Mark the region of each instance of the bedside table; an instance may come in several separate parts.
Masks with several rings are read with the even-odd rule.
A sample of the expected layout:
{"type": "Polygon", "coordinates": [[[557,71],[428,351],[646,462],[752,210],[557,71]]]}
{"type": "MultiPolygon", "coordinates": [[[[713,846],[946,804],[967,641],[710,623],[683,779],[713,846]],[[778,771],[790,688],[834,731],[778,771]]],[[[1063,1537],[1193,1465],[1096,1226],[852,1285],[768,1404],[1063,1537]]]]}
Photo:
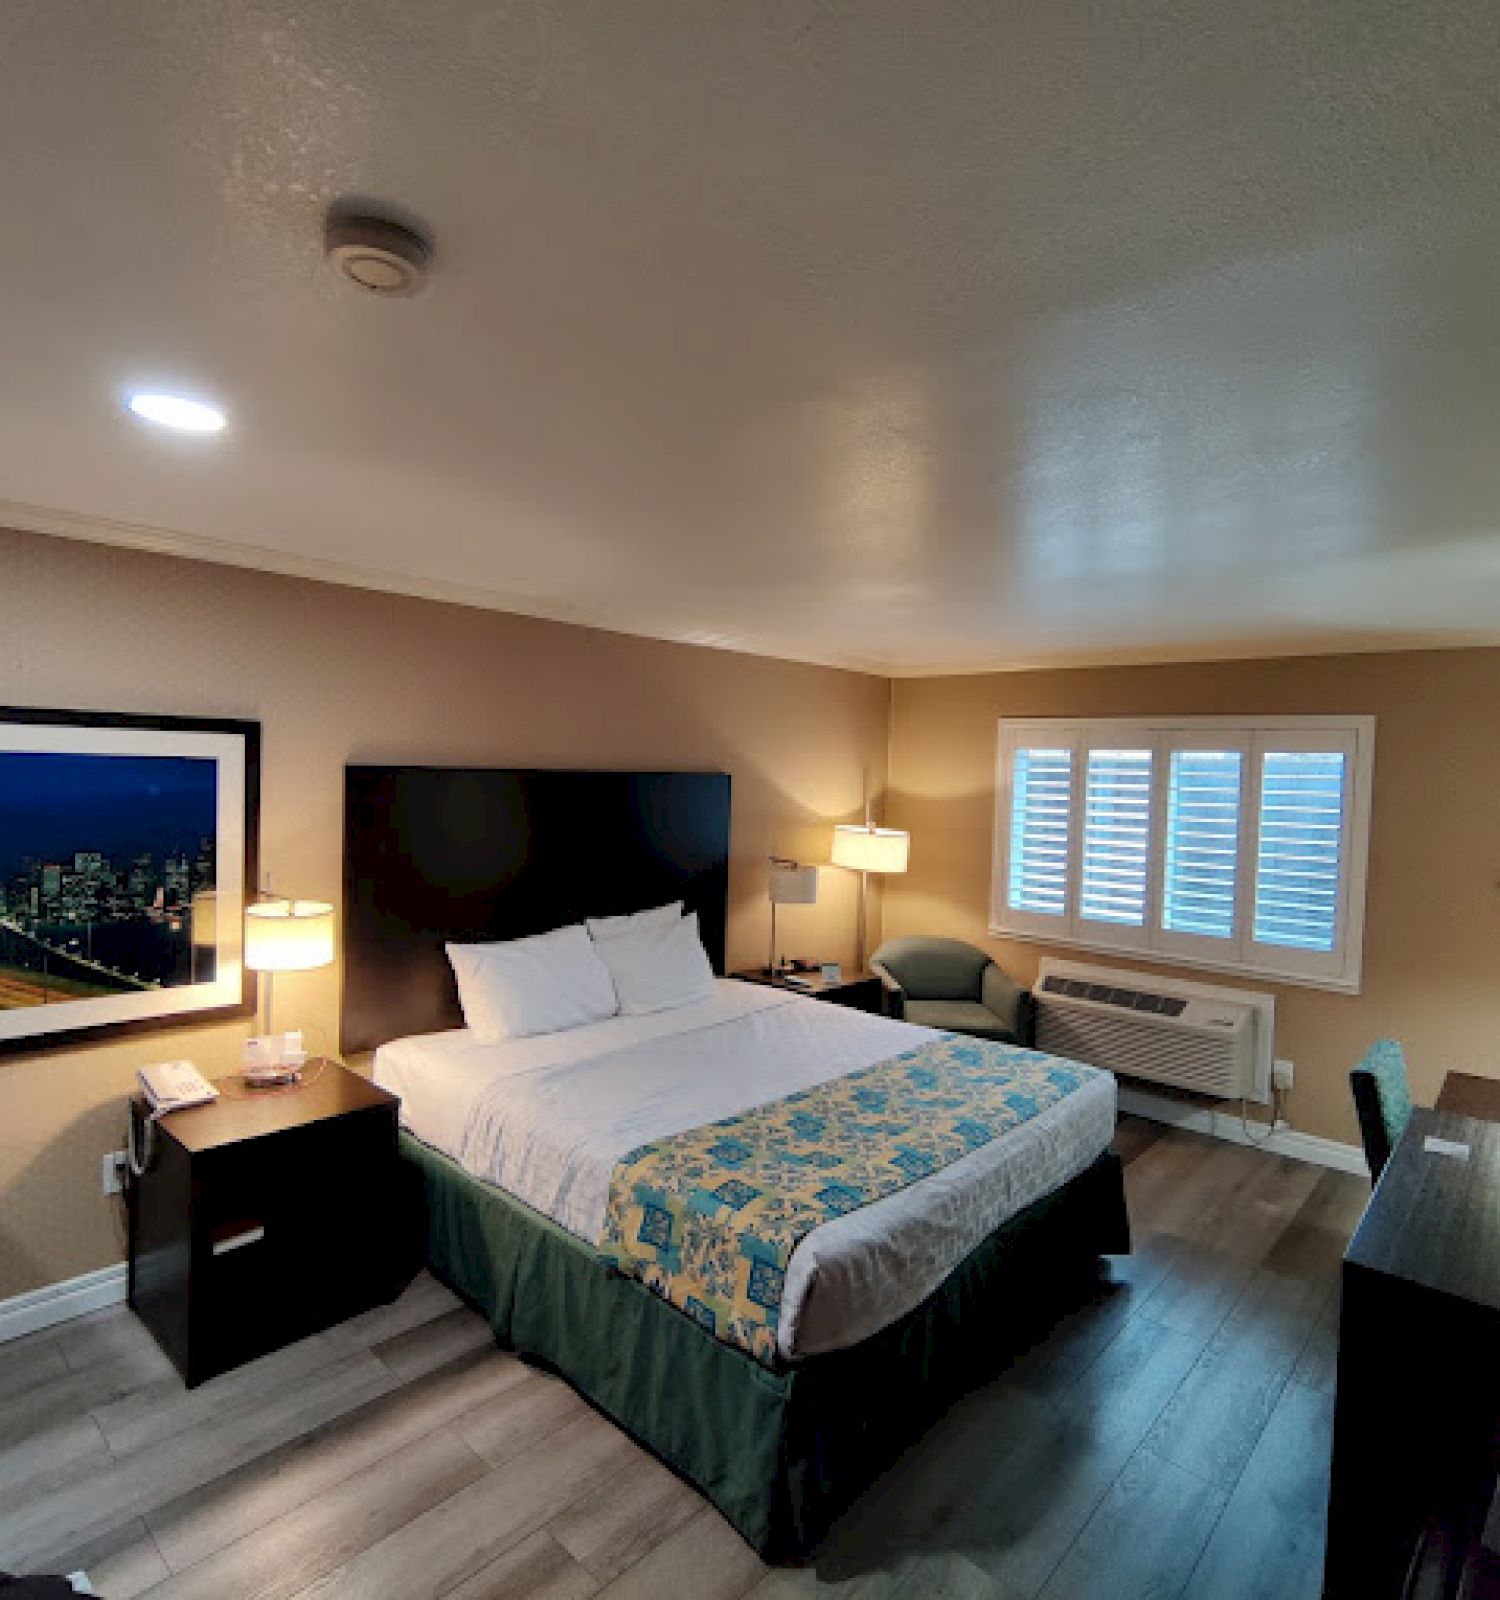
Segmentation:
{"type": "Polygon", "coordinates": [[[885,988],[880,977],[869,973],[846,974],[838,983],[829,984],[817,971],[797,975],[808,980],[808,987],[787,983],[782,975],[773,976],[760,969],[751,969],[730,974],[735,979],[878,1014],[886,1014],[885,988]]]}
{"type": "MultiPolygon", "coordinates": [[[[219,1080],[220,1099],[167,1114],[158,1121],[146,1174],[129,1184],[129,1301],[190,1387],[394,1297],[420,1266],[422,1211],[397,1155],[397,1098],[341,1065],[328,1062],[317,1077],[295,1087],[247,1091],[239,1078],[219,1080]]],[[[130,1107],[139,1138],[147,1107],[138,1099],[130,1107]]]]}

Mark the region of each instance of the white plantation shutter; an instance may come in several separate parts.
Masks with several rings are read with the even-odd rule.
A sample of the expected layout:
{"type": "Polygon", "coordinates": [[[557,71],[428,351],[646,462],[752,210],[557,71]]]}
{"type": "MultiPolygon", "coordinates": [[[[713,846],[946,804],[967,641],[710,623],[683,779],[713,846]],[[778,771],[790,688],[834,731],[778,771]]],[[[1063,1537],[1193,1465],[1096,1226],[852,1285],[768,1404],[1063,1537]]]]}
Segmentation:
{"type": "Polygon", "coordinates": [[[1001,722],[991,931],[1352,990],[1359,985],[1374,731],[1371,718],[1284,718],[1001,722]]]}
{"type": "Polygon", "coordinates": [[[1178,749],[1171,754],[1163,882],[1162,925],[1167,932],[1228,942],[1236,936],[1242,756],[1238,750],[1178,749]]]}
{"type": "Polygon", "coordinates": [[[1072,750],[1068,748],[1022,748],[1016,749],[1013,760],[1009,860],[1010,864],[1007,902],[1012,912],[1061,918],[1068,914],[1070,835],[1072,807],[1072,750]]]}
{"type": "Polygon", "coordinates": [[[1153,752],[1150,748],[1122,749],[1104,747],[1088,749],[1080,910],[1081,918],[1125,928],[1143,928],[1146,922],[1151,838],[1153,752]]]}
{"type": "Polygon", "coordinates": [[[1252,940],[1257,944],[1331,954],[1337,942],[1344,841],[1346,758],[1342,751],[1266,751],[1262,758],[1252,940]]]}

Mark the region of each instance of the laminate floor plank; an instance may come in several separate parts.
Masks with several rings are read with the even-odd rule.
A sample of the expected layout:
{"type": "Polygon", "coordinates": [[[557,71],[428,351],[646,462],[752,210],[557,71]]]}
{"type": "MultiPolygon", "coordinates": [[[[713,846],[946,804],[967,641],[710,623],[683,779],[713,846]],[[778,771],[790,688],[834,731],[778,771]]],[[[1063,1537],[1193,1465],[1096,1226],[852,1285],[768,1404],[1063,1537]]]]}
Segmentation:
{"type": "Polygon", "coordinates": [[[361,1313],[330,1330],[331,1334],[354,1348],[365,1348],[400,1335],[460,1308],[464,1302],[427,1270],[418,1273],[395,1300],[361,1313]]]}
{"type": "Polygon", "coordinates": [[[879,1570],[846,1579],[826,1580],[809,1568],[770,1570],[748,1592],[743,1600],[1020,1600],[1017,1595],[962,1554],[946,1551],[932,1551],[905,1558],[890,1570],[879,1570]]]}
{"type": "Polygon", "coordinates": [[[1008,1380],[1043,1397],[1060,1393],[1076,1382],[1123,1330],[1137,1306],[1133,1284],[1116,1280],[1111,1267],[1083,1291],[1079,1304],[1064,1312],[1051,1327],[1039,1329],[1034,1344],[1016,1355],[1008,1370],[1008,1380]]]}
{"type": "Polygon", "coordinates": [[[1293,1373],[1293,1382],[1330,1396],[1335,1393],[1338,1344],[1338,1325],[1341,1300],[1340,1286],[1336,1283],[1326,1292],[1293,1373]]]}
{"type": "Polygon", "coordinates": [[[380,1393],[359,1407],[191,1490],[148,1514],[147,1521],[169,1565],[176,1571],[190,1566],[340,1482],[388,1458],[399,1464],[408,1448],[436,1428],[457,1422],[506,1391],[535,1381],[535,1375],[515,1357],[492,1346],[487,1351],[452,1364],[400,1388],[380,1393]]]}
{"type": "Polygon", "coordinates": [[[175,1371],[93,1408],[93,1415],[114,1455],[120,1459],[247,1405],[256,1405],[266,1394],[297,1385],[312,1374],[349,1359],[347,1348],[322,1333],[285,1347],[188,1390],[175,1371]]]}
{"type": "Polygon", "coordinates": [[[563,1509],[614,1476],[638,1470],[645,1457],[640,1448],[598,1414],[590,1412],[406,1524],[302,1592],[319,1600],[434,1600],[465,1581],[529,1535],[539,1530],[563,1509]]]}
{"type": "Polygon", "coordinates": [[[125,1304],[121,1303],[91,1313],[58,1326],[53,1333],[65,1362],[72,1370],[81,1371],[105,1361],[111,1361],[128,1367],[131,1362],[138,1362],[143,1370],[152,1368],[172,1370],[169,1362],[146,1327],[125,1304]]]}
{"type": "Polygon", "coordinates": [[[548,1525],[548,1532],[567,1553],[601,1583],[613,1579],[699,1512],[704,1502],[700,1495],[663,1464],[650,1459],[578,1499],[548,1525]]]}
{"type": "Polygon", "coordinates": [[[1232,1319],[1216,1334],[1152,1430],[1150,1446],[1158,1455],[1226,1491],[1232,1489],[1245,1467],[1290,1378],[1296,1358],[1274,1332],[1267,1337],[1253,1309],[1242,1319],[1232,1319]]]}
{"type": "MultiPolygon", "coordinates": [[[[1107,1259],[1090,1291],[1011,1366],[1015,1380],[1043,1394],[1066,1387],[1101,1353],[1132,1316],[1142,1312],[1156,1289],[1175,1268],[1185,1241],[1169,1229],[1196,1214],[1193,1206],[1180,1203],[1184,1188],[1195,1192],[1199,1208],[1222,1177],[1214,1161],[1214,1142],[1194,1135],[1182,1136],[1158,1124],[1146,1124],[1163,1136],[1141,1142],[1136,1161],[1126,1167],[1126,1184],[1132,1231],[1132,1254],[1107,1259]]],[[[1121,1118],[1121,1128],[1143,1119],[1121,1118]]]]}
{"type": "Polygon", "coordinates": [[[525,1382],[506,1389],[457,1420],[456,1426],[467,1443],[492,1466],[500,1466],[589,1412],[588,1404],[562,1379],[528,1368],[525,1382]]]}
{"type": "Polygon", "coordinates": [[[25,1336],[0,1346],[0,1400],[21,1388],[66,1371],[67,1367],[55,1329],[46,1329],[25,1336]]]}
{"type": "Polygon", "coordinates": [[[1226,1497],[1219,1489],[1142,1449],[1121,1473],[1041,1593],[1044,1600],[1172,1600],[1184,1587],[1224,1507],[1226,1497]]]}
{"type": "Polygon", "coordinates": [[[667,1596],[693,1596],[695,1600],[740,1600],[769,1569],[713,1508],[703,1508],[682,1527],[653,1548],[651,1552],[599,1591],[601,1600],[660,1600],[667,1596]]]}
{"type": "Polygon", "coordinates": [[[586,1600],[597,1592],[599,1583],[562,1548],[545,1529],[522,1540],[453,1588],[445,1590],[441,1600],[586,1600]]]}
{"type": "Polygon", "coordinates": [[[442,1367],[460,1357],[494,1345],[493,1335],[487,1323],[469,1308],[460,1306],[409,1329],[371,1344],[370,1351],[399,1378],[407,1380],[442,1367]]]}
{"type": "Polygon", "coordinates": [[[858,1577],[871,1568],[891,1571],[908,1551],[930,1552],[972,1499],[977,1486],[1056,1427],[1056,1404],[1002,1378],[967,1396],[898,1459],[835,1524],[816,1553],[817,1576],[832,1582],[858,1577]]]}
{"type": "Polygon", "coordinates": [[[1136,1318],[1073,1389],[1057,1402],[1051,1427],[1034,1430],[1023,1447],[1010,1453],[999,1470],[977,1485],[960,1512],[941,1533],[944,1544],[955,1545],[1012,1593],[1032,1597],[1040,1592],[1153,1427],[1199,1356],[1201,1345],[1192,1338],[1136,1318]]]}
{"type": "Polygon", "coordinates": [[[383,1459],[309,1499],[272,1522],[248,1533],[203,1561],[173,1574],[152,1592],[156,1600],[286,1600],[487,1474],[488,1468],[457,1436],[443,1429],[427,1434],[402,1450],[398,1459],[383,1459]]]}
{"type": "Polygon", "coordinates": [[[1141,1313],[1159,1288],[1178,1270],[1183,1257],[1191,1251],[1219,1189],[1243,1181],[1245,1173],[1230,1149],[1204,1137],[1175,1131],[1150,1146],[1124,1171],[1131,1228],[1132,1253],[1109,1261],[1109,1279],[1124,1292],[1127,1315],[1141,1313]]]}
{"type": "Polygon", "coordinates": [[[0,1400],[0,1449],[6,1449],[47,1432],[62,1423],[131,1395],[148,1383],[173,1374],[169,1362],[153,1348],[152,1353],[137,1352],[100,1360],[78,1371],[69,1366],[50,1370],[36,1381],[15,1384],[0,1400]]]}
{"type": "Polygon", "coordinates": [[[1294,1383],[1288,1385],[1223,1513],[1185,1591],[1185,1600],[1316,1600],[1321,1592],[1333,1410],[1332,1397],[1294,1383]]]}
{"type": "Polygon", "coordinates": [[[192,1487],[231,1470],[355,1407],[393,1385],[392,1375],[373,1357],[363,1352],[311,1375],[306,1381],[287,1390],[269,1392],[234,1413],[200,1423],[166,1441],[67,1487],[63,1492],[0,1513],[0,1547],[16,1566],[87,1566],[78,1553],[115,1529],[182,1495],[192,1487]]]}
{"type": "Polygon", "coordinates": [[[1224,1489],[1232,1489],[1253,1453],[1311,1336],[1338,1270],[1336,1238],[1320,1223],[1328,1191],[1305,1198],[1308,1215],[1289,1224],[1249,1281],[1152,1433],[1151,1447],[1156,1453],[1224,1489]]]}
{"type": "Polygon", "coordinates": [[[1143,1151],[1126,1167],[1124,1178],[1133,1237],[1147,1238],[1155,1233],[1190,1230],[1196,1211],[1212,1197],[1216,1187],[1231,1181],[1239,1170],[1232,1148],[1205,1136],[1175,1130],[1143,1151]]]}
{"type": "Polygon", "coordinates": [[[1261,1156],[1253,1165],[1241,1160],[1232,1180],[1216,1190],[1187,1223],[1174,1265],[1140,1307],[1141,1314],[1162,1325],[1206,1337],[1212,1335],[1243,1292],[1254,1271],[1277,1244],[1317,1188],[1320,1173],[1317,1168],[1233,1146],[1224,1147],[1244,1157],[1261,1156]]]}
{"type": "Polygon", "coordinates": [[[91,1588],[109,1600],[136,1600],[170,1575],[166,1563],[144,1523],[138,1522],[121,1530],[122,1541],[117,1549],[91,1557],[88,1567],[91,1588]]]}
{"type": "Polygon", "coordinates": [[[69,1418],[0,1451],[0,1506],[38,1499],[60,1491],[69,1484],[107,1469],[114,1461],[98,1425],[88,1412],[69,1418]]]}

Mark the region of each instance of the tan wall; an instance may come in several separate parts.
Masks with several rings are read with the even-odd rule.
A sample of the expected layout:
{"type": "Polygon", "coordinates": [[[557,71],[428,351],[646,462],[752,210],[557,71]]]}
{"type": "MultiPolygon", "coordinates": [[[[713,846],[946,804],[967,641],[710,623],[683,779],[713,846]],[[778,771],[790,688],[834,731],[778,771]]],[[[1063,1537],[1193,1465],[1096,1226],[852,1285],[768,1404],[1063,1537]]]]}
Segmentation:
{"type": "MultiPolygon", "coordinates": [[[[248,717],[263,722],[262,861],[281,888],[334,901],[340,899],[342,768],[346,761],[726,769],[734,775],[729,963],[763,963],[768,926],[764,859],[771,850],[826,861],[831,822],[858,817],[864,769],[877,787],[884,781],[889,687],[883,679],[643,640],[486,612],[0,531],[0,704],[248,717]]],[[[0,1298],[102,1266],[121,1256],[116,1213],[100,1193],[100,1158],[121,1140],[123,1099],[141,1062],[186,1055],[212,1074],[230,1069],[247,1026],[234,1023],[0,1059],[0,1298]]],[[[819,905],[786,910],[783,943],[790,953],[850,961],[855,920],[854,878],[833,869],[823,874],[819,905]]],[[[333,970],[281,979],[277,1015],[304,1022],[330,1046],[337,1042],[338,974],[333,970]]]]}
{"type": "MultiPolygon", "coordinates": [[[[1378,718],[1362,994],[1352,996],[1277,984],[1278,1052],[1298,1068],[1290,1120],[1302,1131],[1351,1142],[1358,1137],[1345,1074],[1374,1038],[1391,1034],[1407,1046],[1416,1097],[1430,1102],[1447,1068],[1500,1073],[1500,650],[1466,650],[1140,668],[1021,673],[897,682],[894,690],[890,820],[912,830],[912,871],[887,886],[885,933],[946,933],[984,945],[1014,976],[1031,983],[1042,954],[1070,954],[1061,948],[987,936],[997,721],[1004,716],[1373,714],[1378,718]]],[[[1078,958],[1135,966],[1144,964],[1078,954],[1078,958]]]]}

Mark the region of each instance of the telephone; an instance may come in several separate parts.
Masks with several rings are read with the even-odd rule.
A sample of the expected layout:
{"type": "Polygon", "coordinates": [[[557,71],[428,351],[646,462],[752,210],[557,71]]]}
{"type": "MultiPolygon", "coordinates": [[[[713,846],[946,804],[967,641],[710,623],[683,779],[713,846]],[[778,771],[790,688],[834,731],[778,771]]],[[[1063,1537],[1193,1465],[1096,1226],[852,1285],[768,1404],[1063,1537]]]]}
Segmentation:
{"type": "Polygon", "coordinates": [[[156,1116],[218,1098],[218,1092],[190,1062],[184,1060],[164,1063],[140,1069],[138,1075],[140,1087],[156,1116]]]}
{"type": "Polygon", "coordinates": [[[151,1161],[156,1121],[167,1113],[218,1099],[219,1092],[188,1061],[174,1061],[141,1068],[137,1074],[140,1087],[150,1109],[149,1115],[142,1117],[132,1108],[127,1125],[127,1159],[130,1171],[138,1179],[143,1177],[151,1161]]]}

